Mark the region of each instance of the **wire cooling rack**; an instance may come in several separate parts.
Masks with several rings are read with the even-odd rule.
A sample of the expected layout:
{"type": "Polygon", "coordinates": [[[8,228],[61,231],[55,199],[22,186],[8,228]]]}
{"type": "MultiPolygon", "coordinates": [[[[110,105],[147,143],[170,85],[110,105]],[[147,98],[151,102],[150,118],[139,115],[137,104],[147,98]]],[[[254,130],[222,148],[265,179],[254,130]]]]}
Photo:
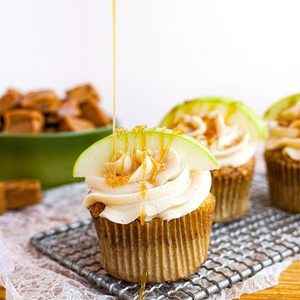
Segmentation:
{"type": "MultiPolygon", "coordinates": [[[[288,257],[300,252],[300,214],[294,214],[282,211],[272,206],[268,198],[267,184],[265,176],[261,174],[254,174],[251,201],[248,213],[240,220],[223,225],[214,224],[211,235],[211,243],[208,253],[208,259],[198,270],[198,271],[187,279],[174,282],[167,282],[160,284],[147,284],[144,299],[204,299],[215,293],[219,293],[222,289],[231,287],[237,282],[241,282],[246,278],[254,275],[261,270],[288,257]]],[[[56,229],[43,232],[31,238],[31,243],[36,249],[85,278],[91,283],[108,290],[110,294],[115,295],[124,300],[137,300],[141,284],[134,284],[119,280],[107,274],[101,264],[97,237],[91,219],[69,225],[56,229]]]]}

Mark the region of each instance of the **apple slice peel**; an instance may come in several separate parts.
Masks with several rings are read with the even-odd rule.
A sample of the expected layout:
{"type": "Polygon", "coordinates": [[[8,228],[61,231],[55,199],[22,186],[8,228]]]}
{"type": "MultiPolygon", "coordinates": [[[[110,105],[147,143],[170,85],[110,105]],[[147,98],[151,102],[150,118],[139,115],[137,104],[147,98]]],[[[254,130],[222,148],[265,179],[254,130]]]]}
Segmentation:
{"type": "MultiPolygon", "coordinates": [[[[163,148],[167,146],[168,143],[171,139],[171,148],[177,152],[180,158],[180,163],[189,165],[191,169],[196,169],[209,170],[218,168],[217,161],[209,150],[195,139],[182,134],[173,134],[173,131],[168,129],[164,130],[160,128],[153,130],[147,128],[145,129],[146,143],[146,150],[159,150],[162,146],[161,144],[163,140],[163,148]]],[[[113,137],[112,135],[97,142],[84,151],[79,157],[74,165],[73,174],[74,177],[85,177],[94,176],[103,177],[107,173],[104,164],[110,161],[113,154],[113,137]]],[[[135,142],[138,150],[142,150],[141,134],[130,131],[128,133],[120,132],[116,138],[116,141],[118,145],[118,150],[124,151],[126,144],[126,140],[125,136],[127,133],[128,143],[128,153],[132,154],[135,142]]]]}
{"type": "Polygon", "coordinates": [[[261,118],[249,107],[238,101],[233,100],[228,98],[212,97],[206,97],[204,98],[200,98],[188,101],[173,108],[163,119],[160,124],[160,127],[166,126],[167,128],[171,128],[174,124],[174,123],[181,115],[185,113],[193,115],[194,114],[202,116],[214,110],[222,111],[227,125],[232,125],[237,124],[242,131],[250,133],[250,140],[253,142],[258,142],[262,139],[266,138],[265,126],[261,118]]]}

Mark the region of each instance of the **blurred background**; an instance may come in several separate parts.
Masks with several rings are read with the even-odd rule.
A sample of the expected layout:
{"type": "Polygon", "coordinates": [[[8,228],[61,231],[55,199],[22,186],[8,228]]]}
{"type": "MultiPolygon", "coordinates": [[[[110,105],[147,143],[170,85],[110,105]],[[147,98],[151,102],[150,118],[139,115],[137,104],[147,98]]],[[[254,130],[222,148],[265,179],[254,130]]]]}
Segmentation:
{"type": "MultiPolygon", "coordinates": [[[[173,106],[183,101],[202,96],[224,96],[243,101],[261,114],[276,100],[300,92],[300,59],[299,18],[300,2],[296,0],[277,1],[271,0],[234,1],[172,0],[117,0],[116,67],[117,118],[120,124],[128,128],[138,124],[157,125],[165,113],[173,106]]],[[[54,89],[61,97],[64,91],[77,85],[88,82],[94,85],[102,97],[102,105],[107,113],[112,114],[112,0],[28,0],[24,1],[12,0],[8,1],[2,0],[0,12],[0,94],[4,93],[9,86],[24,92],[46,88],[54,89]]]]}

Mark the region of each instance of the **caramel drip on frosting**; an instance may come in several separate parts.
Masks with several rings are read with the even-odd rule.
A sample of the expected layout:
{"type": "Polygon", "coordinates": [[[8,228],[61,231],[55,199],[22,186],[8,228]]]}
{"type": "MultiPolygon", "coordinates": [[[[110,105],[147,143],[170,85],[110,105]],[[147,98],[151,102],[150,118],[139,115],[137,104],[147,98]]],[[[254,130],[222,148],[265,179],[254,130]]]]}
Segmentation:
{"type": "Polygon", "coordinates": [[[115,147],[112,155],[111,160],[109,163],[109,172],[107,172],[106,177],[106,184],[111,187],[113,188],[118,185],[121,186],[128,182],[129,179],[133,171],[131,172],[127,175],[124,174],[124,170],[125,160],[128,153],[129,142],[128,141],[128,130],[123,128],[123,127],[118,128],[120,129],[116,129],[116,134],[115,138],[118,140],[115,143],[115,147]],[[125,139],[125,147],[122,159],[121,166],[121,174],[119,175],[116,174],[116,164],[112,163],[115,161],[120,157],[118,157],[119,149],[119,142],[121,134],[123,134],[125,139]]]}
{"type": "Polygon", "coordinates": [[[136,126],[132,131],[135,133],[134,142],[134,146],[132,156],[132,163],[133,161],[131,168],[129,175],[130,173],[130,177],[131,175],[134,171],[134,163],[136,159],[137,143],[138,138],[137,140],[138,130],[136,126]]]}
{"type": "MultiPolygon", "coordinates": [[[[126,158],[128,151],[129,144],[128,139],[128,133],[127,128],[125,131],[124,129],[125,144],[124,155],[123,153],[121,168],[122,172],[121,175],[126,177],[124,173],[124,167],[126,158]]],[[[126,182],[129,180],[129,176],[128,178],[126,182]]]]}
{"type": "Polygon", "coordinates": [[[159,161],[154,160],[156,159],[150,158],[153,164],[153,166],[149,180],[148,179],[149,183],[153,183],[157,175],[162,172],[166,170],[166,168],[163,164],[163,163],[167,156],[173,140],[175,135],[182,134],[186,133],[181,129],[177,128],[174,129],[166,148],[163,148],[164,143],[164,134],[166,130],[166,128],[164,128],[162,132],[164,133],[161,135],[163,138],[161,141],[161,156],[159,161]]]}
{"type": "MultiPolygon", "coordinates": [[[[184,134],[184,131],[178,128],[174,129],[166,146],[165,145],[165,137],[166,127],[163,128],[161,132],[161,143],[160,147],[161,151],[160,159],[158,161],[151,157],[147,151],[147,143],[146,128],[145,124],[140,126],[136,126],[132,131],[134,134],[134,145],[132,153],[132,164],[129,172],[126,176],[124,170],[126,157],[128,154],[129,145],[128,136],[128,131],[121,127],[120,129],[116,129],[116,138],[115,149],[116,153],[113,153],[111,160],[109,163],[109,170],[106,175],[106,184],[111,187],[121,186],[128,182],[131,176],[136,169],[135,160],[136,162],[137,142],[140,136],[142,156],[141,154],[143,175],[141,185],[142,204],[140,218],[140,223],[144,226],[146,217],[145,198],[147,191],[146,181],[147,157],[148,156],[152,163],[152,169],[148,180],[149,184],[154,182],[158,174],[166,170],[164,162],[168,154],[175,135],[184,134]],[[116,162],[119,158],[119,146],[121,136],[124,136],[125,142],[125,148],[122,157],[120,174],[116,174],[116,162]]],[[[154,127],[149,130],[152,132],[157,128],[154,127]]]]}
{"type": "Polygon", "coordinates": [[[153,183],[157,175],[162,172],[166,170],[166,168],[163,164],[163,161],[156,161],[154,158],[150,157],[150,159],[153,165],[149,179],[148,178],[149,183],[153,183]]]}
{"type": "Polygon", "coordinates": [[[145,204],[145,196],[147,191],[146,182],[146,170],[147,166],[146,159],[147,152],[146,145],[146,134],[145,132],[146,126],[144,125],[138,127],[140,131],[141,135],[141,139],[142,157],[142,164],[143,176],[141,189],[142,201],[142,207],[140,217],[141,226],[145,224],[146,213],[145,204]]]}
{"type": "Polygon", "coordinates": [[[165,133],[167,129],[167,128],[165,125],[162,129],[160,137],[161,141],[161,154],[164,148],[164,143],[165,133]]]}
{"type": "Polygon", "coordinates": [[[143,151],[142,156],[142,164],[143,176],[141,188],[142,202],[142,207],[140,217],[141,226],[145,224],[145,219],[147,215],[146,216],[145,201],[145,196],[147,191],[146,182],[146,170],[147,166],[146,161],[146,151],[143,151]]]}
{"type": "Polygon", "coordinates": [[[213,117],[213,120],[206,116],[202,117],[202,119],[206,125],[207,127],[206,133],[205,131],[204,136],[206,137],[208,145],[209,148],[213,142],[217,139],[218,139],[218,136],[216,126],[216,121],[213,117]]]}
{"type": "Polygon", "coordinates": [[[173,129],[173,132],[167,145],[166,148],[162,149],[163,150],[161,154],[160,162],[163,162],[165,159],[168,153],[170,148],[175,135],[183,134],[185,133],[184,130],[178,128],[174,128],[176,129],[173,129]]]}

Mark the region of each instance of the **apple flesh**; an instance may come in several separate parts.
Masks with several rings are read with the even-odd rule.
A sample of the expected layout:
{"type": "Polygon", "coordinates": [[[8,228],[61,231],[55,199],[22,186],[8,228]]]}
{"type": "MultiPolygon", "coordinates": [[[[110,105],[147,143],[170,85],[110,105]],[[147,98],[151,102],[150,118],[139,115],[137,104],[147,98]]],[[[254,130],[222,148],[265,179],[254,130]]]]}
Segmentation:
{"type": "MultiPolygon", "coordinates": [[[[163,133],[161,128],[159,128],[152,130],[145,128],[146,142],[146,150],[160,150],[162,141],[163,141],[163,149],[167,146],[168,142],[173,138],[171,146],[179,155],[181,164],[188,164],[193,169],[198,169],[209,170],[219,168],[216,160],[210,151],[204,146],[196,140],[183,134],[173,135],[173,130],[167,130],[163,133]]],[[[112,135],[97,142],[84,151],[77,160],[74,167],[73,174],[74,177],[103,176],[105,173],[104,163],[109,162],[113,154],[113,137],[112,135]]],[[[128,151],[129,155],[132,154],[135,142],[138,150],[142,150],[141,143],[141,132],[136,133],[131,131],[127,133],[120,133],[116,138],[116,144],[118,144],[118,150],[124,151],[126,146],[126,134],[128,139],[128,151]]]]}
{"type": "Polygon", "coordinates": [[[250,135],[251,141],[259,141],[266,138],[265,127],[263,122],[261,118],[249,107],[240,102],[230,99],[226,98],[206,97],[188,101],[175,107],[165,116],[160,124],[160,127],[172,128],[177,119],[183,114],[197,114],[195,115],[205,114],[213,110],[217,110],[223,112],[224,117],[227,125],[232,125],[237,124],[239,128],[244,132],[248,132],[250,135]]]}
{"type": "Polygon", "coordinates": [[[277,102],[269,108],[267,112],[265,113],[264,118],[266,120],[277,120],[281,111],[294,105],[300,100],[300,94],[297,94],[283,99],[277,102]]]}

